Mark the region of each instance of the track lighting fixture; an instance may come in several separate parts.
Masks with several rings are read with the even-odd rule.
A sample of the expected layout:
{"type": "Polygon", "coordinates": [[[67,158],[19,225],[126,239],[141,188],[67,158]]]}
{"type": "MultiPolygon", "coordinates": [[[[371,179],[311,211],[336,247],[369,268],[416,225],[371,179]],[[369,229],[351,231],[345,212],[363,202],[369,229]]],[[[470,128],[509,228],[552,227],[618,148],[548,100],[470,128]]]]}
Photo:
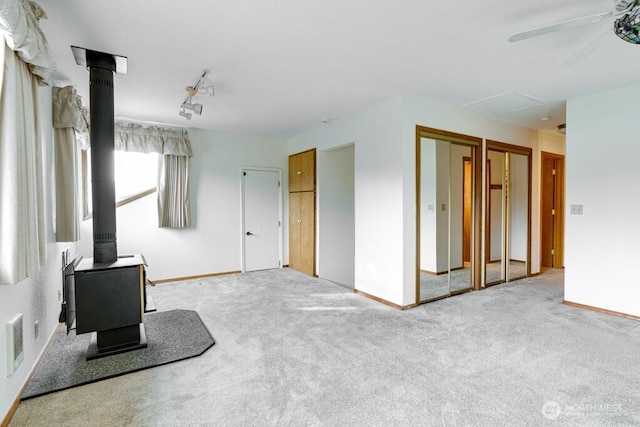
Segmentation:
{"type": "Polygon", "coordinates": [[[192,98],[199,95],[213,96],[215,93],[213,85],[206,81],[205,78],[209,71],[205,69],[196,82],[193,85],[185,87],[188,95],[181,105],[182,110],[179,115],[190,120],[193,114],[185,112],[185,109],[191,110],[196,114],[201,115],[202,113],[203,105],[199,103],[193,103],[192,98]]]}

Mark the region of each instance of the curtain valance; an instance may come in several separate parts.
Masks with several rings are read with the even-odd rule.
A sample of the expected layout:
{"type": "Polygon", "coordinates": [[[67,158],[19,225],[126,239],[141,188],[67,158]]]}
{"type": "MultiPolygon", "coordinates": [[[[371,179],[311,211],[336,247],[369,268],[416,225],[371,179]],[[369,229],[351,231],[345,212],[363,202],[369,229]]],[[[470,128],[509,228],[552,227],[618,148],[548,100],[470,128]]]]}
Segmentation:
{"type": "Polygon", "coordinates": [[[50,71],[55,67],[47,40],[39,25],[39,20],[47,17],[45,12],[37,3],[27,0],[0,0],[0,30],[3,34],[7,44],[12,50],[17,52],[19,57],[28,64],[31,71],[38,79],[38,84],[45,85],[51,83],[50,71]]]}
{"type": "Polygon", "coordinates": [[[88,112],[82,104],[82,100],[73,86],[66,86],[61,88],[57,87],[52,87],[53,119],[53,127],[57,129],[62,128],[73,128],[78,134],[88,134],[88,112]]]}
{"type": "Polygon", "coordinates": [[[192,156],[192,150],[187,130],[176,130],[157,127],[153,126],[147,127],[133,123],[121,123],[117,122],[115,126],[115,150],[128,151],[147,153],[157,153],[165,155],[192,156]]]}

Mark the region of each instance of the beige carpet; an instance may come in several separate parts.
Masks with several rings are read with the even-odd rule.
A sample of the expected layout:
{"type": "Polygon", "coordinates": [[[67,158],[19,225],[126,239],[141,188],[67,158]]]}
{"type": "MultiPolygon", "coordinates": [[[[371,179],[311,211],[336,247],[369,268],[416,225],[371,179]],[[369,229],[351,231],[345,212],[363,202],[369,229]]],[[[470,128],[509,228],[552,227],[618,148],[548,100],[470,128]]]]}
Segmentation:
{"type": "Polygon", "coordinates": [[[216,345],[203,356],[31,399],[20,404],[12,425],[23,426],[68,425],[203,426],[410,426],[468,425],[479,426],[640,425],[640,323],[563,305],[562,272],[552,271],[543,275],[460,295],[401,312],[370,300],[331,283],[286,269],[244,274],[158,286],[150,289],[159,310],[196,309],[208,329],[215,331],[216,345]]]}

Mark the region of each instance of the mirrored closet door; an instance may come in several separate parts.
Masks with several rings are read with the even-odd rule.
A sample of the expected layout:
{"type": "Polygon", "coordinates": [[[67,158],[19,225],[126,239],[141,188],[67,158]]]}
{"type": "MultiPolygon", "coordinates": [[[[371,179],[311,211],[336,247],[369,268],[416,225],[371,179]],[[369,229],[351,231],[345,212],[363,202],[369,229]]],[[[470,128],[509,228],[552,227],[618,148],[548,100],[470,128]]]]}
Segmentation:
{"type": "Polygon", "coordinates": [[[487,146],[486,183],[486,208],[484,265],[485,282],[487,286],[510,281],[528,276],[530,269],[530,239],[531,149],[488,141],[487,146]]]}
{"type": "Polygon", "coordinates": [[[476,196],[476,163],[478,146],[474,140],[467,141],[454,134],[438,134],[423,132],[417,140],[418,176],[417,182],[418,192],[418,243],[417,302],[427,302],[470,290],[474,287],[475,247],[474,240],[476,227],[475,222],[477,211],[475,200],[476,196]]]}

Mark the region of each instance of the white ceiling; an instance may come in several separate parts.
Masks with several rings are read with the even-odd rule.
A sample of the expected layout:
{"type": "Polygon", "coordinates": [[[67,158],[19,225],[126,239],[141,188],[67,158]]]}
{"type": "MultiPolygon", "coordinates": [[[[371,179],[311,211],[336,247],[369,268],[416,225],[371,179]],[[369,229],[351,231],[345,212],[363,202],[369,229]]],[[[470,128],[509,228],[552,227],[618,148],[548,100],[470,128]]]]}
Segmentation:
{"type": "Polygon", "coordinates": [[[640,81],[640,47],[621,41],[611,31],[613,20],[510,44],[506,39],[514,33],[612,9],[612,0],[546,0],[524,1],[488,0],[437,1],[419,0],[236,0],[184,1],[123,0],[97,1],[75,0],[38,0],[49,16],[41,22],[58,66],[54,77],[59,85],[74,84],[88,106],[88,71],[75,64],[70,45],[128,57],[128,74],[115,76],[116,116],[120,118],[221,131],[287,137],[322,125],[321,119],[339,120],[374,104],[401,95],[419,95],[438,104],[462,106],[506,93],[505,102],[512,102],[512,92],[545,102],[541,105],[497,116],[499,120],[538,129],[552,129],[565,121],[565,99],[640,81]],[[185,87],[194,83],[205,67],[216,89],[215,97],[197,97],[204,106],[203,114],[188,121],[177,114],[186,94],[185,87]],[[576,64],[569,64],[582,50],[599,42],[604,44],[576,64]],[[542,116],[552,116],[552,120],[540,121],[542,116]]]}

